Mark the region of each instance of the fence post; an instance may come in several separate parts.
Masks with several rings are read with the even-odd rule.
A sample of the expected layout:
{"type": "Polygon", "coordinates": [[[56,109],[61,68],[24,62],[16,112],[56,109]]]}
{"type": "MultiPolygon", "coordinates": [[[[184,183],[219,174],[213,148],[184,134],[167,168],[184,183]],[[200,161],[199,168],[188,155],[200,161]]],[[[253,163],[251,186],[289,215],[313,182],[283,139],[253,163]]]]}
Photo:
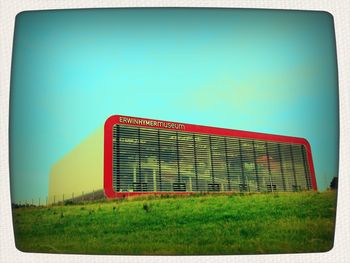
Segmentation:
{"type": "Polygon", "coordinates": [[[48,204],[48,195],[46,198],[46,207],[48,204]]]}
{"type": "Polygon", "coordinates": [[[54,200],[53,204],[55,204],[55,194],[54,196],[54,200]]]}
{"type": "Polygon", "coordinates": [[[40,205],[40,198],[39,196],[38,205],[39,207],[40,205]]]}
{"type": "Polygon", "coordinates": [[[74,191],[72,194],[72,203],[74,203],[74,191]]]}
{"type": "Polygon", "coordinates": [[[62,194],[62,204],[64,204],[64,194],[62,194]]]}
{"type": "Polygon", "coordinates": [[[94,200],[94,189],[93,191],[92,200],[94,200]]]}
{"type": "Polygon", "coordinates": [[[84,191],[82,191],[82,201],[84,201],[84,191]]]}

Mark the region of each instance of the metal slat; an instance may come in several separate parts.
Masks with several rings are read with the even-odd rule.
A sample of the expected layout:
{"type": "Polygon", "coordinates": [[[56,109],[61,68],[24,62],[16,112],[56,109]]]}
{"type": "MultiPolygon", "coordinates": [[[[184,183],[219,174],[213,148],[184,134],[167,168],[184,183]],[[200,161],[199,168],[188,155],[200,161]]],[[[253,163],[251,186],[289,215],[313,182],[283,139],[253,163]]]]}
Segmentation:
{"type": "Polygon", "coordinates": [[[113,130],[113,186],[116,191],[249,191],[291,191],[301,189],[311,189],[311,179],[308,164],[303,146],[249,139],[245,139],[230,137],[164,130],[122,125],[114,125],[113,130]]]}

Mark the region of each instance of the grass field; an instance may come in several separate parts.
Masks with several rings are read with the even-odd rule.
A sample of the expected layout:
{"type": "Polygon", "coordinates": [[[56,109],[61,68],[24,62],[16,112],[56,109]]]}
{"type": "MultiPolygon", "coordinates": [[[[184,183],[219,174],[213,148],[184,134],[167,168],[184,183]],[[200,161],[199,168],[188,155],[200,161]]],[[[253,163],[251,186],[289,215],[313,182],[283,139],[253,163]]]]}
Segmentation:
{"type": "Polygon", "coordinates": [[[168,197],[147,196],[130,199],[61,206],[24,208],[13,209],[16,245],[19,250],[31,252],[105,254],[142,255],[199,255],[285,253],[308,252],[321,252],[330,250],[333,246],[334,224],[336,201],[336,192],[329,191],[322,193],[301,193],[208,195],[168,197]]]}

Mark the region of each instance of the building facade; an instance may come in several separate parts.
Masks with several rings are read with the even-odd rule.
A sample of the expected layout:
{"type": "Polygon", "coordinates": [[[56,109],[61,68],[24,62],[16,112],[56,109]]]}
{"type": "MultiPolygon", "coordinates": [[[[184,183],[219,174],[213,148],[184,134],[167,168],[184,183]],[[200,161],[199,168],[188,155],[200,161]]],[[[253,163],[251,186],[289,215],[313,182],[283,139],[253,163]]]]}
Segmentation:
{"type": "Polygon", "coordinates": [[[98,192],[103,192],[104,156],[103,158],[104,146],[104,128],[101,126],[67,152],[58,160],[52,165],[49,176],[48,193],[48,204],[62,202],[65,200],[74,200],[78,201],[83,196],[88,194],[93,195],[98,192]]]}
{"type": "Polygon", "coordinates": [[[317,190],[317,186],[315,176],[310,145],[305,139],[300,138],[242,131],[188,124],[116,115],[109,118],[105,123],[104,138],[104,189],[106,197],[110,198],[150,193],[180,193],[203,192],[275,192],[317,190]]]}

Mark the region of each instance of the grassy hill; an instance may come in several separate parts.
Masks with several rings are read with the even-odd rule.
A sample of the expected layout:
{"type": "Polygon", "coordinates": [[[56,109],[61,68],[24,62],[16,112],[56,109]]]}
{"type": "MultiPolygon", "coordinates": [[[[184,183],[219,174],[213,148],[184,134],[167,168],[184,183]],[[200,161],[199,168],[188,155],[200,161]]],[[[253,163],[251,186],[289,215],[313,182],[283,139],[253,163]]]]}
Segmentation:
{"type": "Polygon", "coordinates": [[[244,254],[314,252],[329,251],[333,245],[336,192],[308,193],[251,194],[176,196],[146,196],[129,199],[61,206],[21,208],[13,209],[15,237],[17,248],[22,251],[33,252],[66,253],[142,255],[165,255],[244,254]]]}

